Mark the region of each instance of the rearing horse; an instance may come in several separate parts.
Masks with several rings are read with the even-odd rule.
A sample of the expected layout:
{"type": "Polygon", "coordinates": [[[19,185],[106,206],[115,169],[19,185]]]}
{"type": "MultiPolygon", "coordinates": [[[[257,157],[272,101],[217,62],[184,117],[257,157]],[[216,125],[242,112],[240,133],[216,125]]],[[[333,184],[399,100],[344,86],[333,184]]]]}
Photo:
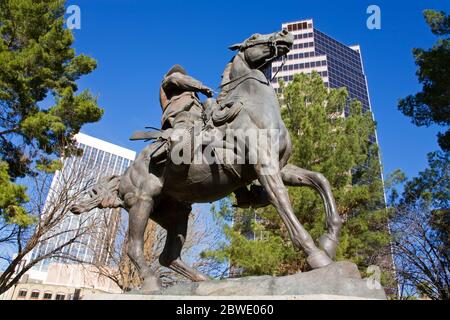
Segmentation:
{"type": "MultiPolygon", "coordinates": [[[[266,35],[255,34],[242,43],[229,48],[238,52],[227,67],[222,84],[223,92],[220,106],[238,104],[242,106],[232,119],[211,130],[239,130],[248,131],[269,130],[276,145],[270,145],[259,141],[251,141],[245,152],[246,163],[227,165],[233,174],[224,166],[206,163],[176,164],[169,159],[164,165],[152,165],[151,155],[154,150],[153,143],[147,146],[121,177],[109,177],[93,188],[88,198],[72,208],[72,212],[78,214],[89,211],[96,207],[104,208],[121,207],[129,212],[129,239],[127,251],[128,255],[138,269],[144,281],[141,289],[147,291],[156,290],[160,287],[159,280],[149,267],[144,257],[144,232],[149,218],[155,221],[167,230],[166,244],[159,260],[162,265],[170,268],[194,281],[201,281],[209,278],[186,264],[179,257],[186,237],[188,220],[192,204],[218,200],[257,179],[267,193],[269,201],[277,210],[288,231],[294,246],[305,251],[307,255],[307,261],[311,268],[319,268],[329,265],[335,255],[342,223],[336,207],[329,182],[322,174],[306,170],[287,163],[291,153],[291,141],[287,130],[281,118],[280,108],[276,94],[262,71],[271,61],[288,53],[293,43],[293,36],[284,30],[266,35]],[[308,186],[319,192],[325,204],[327,232],[319,239],[321,249],[317,247],[310,235],[304,228],[295,215],[290,202],[286,186],[308,186]],[[251,152],[259,152],[273,170],[267,170],[267,163],[247,161],[251,152]]],[[[212,115],[209,124],[213,123],[214,116],[224,108],[215,105],[207,112],[212,115]]]]}

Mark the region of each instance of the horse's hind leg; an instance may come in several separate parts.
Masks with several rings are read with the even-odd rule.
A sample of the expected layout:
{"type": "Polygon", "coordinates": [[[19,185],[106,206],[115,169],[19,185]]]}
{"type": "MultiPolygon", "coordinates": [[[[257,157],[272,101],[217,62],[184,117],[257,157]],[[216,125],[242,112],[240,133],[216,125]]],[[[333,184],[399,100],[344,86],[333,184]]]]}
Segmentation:
{"type": "Polygon", "coordinates": [[[322,248],[331,258],[335,257],[338,244],[339,236],[342,224],[342,220],[338,212],[334,198],[331,191],[331,187],[327,179],[321,173],[306,170],[290,164],[288,164],[281,171],[282,178],[285,185],[292,186],[307,186],[317,190],[324,202],[326,213],[326,222],[327,232],[321,237],[319,241],[322,248]]]}
{"type": "Polygon", "coordinates": [[[155,291],[160,289],[160,281],[151,270],[144,256],[144,234],[148,221],[151,212],[154,208],[154,201],[150,198],[146,199],[142,197],[132,205],[129,211],[128,249],[127,253],[130,259],[138,269],[140,277],[144,280],[140,290],[147,291],[155,291]]]}
{"type": "Polygon", "coordinates": [[[332,261],[328,255],[317,247],[310,235],[304,228],[295,215],[290,202],[287,190],[283,183],[280,172],[265,174],[262,172],[260,167],[256,166],[256,170],[258,175],[259,180],[266,190],[268,194],[271,203],[277,210],[281,218],[286,226],[294,246],[305,251],[308,256],[307,261],[311,268],[315,269],[329,265],[332,261]]]}
{"type": "Polygon", "coordinates": [[[187,231],[189,215],[191,211],[191,206],[186,204],[176,203],[164,204],[157,210],[161,212],[156,215],[155,219],[161,226],[167,230],[167,233],[165,246],[159,258],[159,261],[161,265],[169,268],[193,281],[201,281],[208,280],[209,278],[197,270],[184,263],[181,259],[181,251],[185,242],[187,231]],[[162,212],[168,210],[171,212],[162,212]]]}

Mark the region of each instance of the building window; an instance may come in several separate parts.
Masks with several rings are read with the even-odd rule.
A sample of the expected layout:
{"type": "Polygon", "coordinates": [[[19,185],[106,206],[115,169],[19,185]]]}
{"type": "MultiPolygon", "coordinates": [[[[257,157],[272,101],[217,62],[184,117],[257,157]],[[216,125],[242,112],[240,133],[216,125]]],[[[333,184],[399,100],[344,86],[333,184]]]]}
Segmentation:
{"type": "Polygon", "coordinates": [[[18,294],[18,298],[25,298],[27,294],[27,290],[21,289],[18,294]]]}
{"type": "Polygon", "coordinates": [[[58,293],[57,295],[56,293],[56,297],[55,300],[65,300],[65,294],[58,293]]]}
{"type": "Polygon", "coordinates": [[[286,27],[288,27],[288,31],[295,31],[305,29],[309,26],[308,25],[306,22],[301,23],[290,24],[286,27]]]}
{"type": "Polygon", "coordinates": [[[35,291],[32,291],[30,298],[33,299],[38,299],[39,297],[40,292],[37,290],[33,290],[35,291]]]}
{"type": "Polygon", "coordinates": [[[46,300],[51,300],[52,296],[52,293],[48,292],[45,292],[43,296],[43,299],[46,300]]]}

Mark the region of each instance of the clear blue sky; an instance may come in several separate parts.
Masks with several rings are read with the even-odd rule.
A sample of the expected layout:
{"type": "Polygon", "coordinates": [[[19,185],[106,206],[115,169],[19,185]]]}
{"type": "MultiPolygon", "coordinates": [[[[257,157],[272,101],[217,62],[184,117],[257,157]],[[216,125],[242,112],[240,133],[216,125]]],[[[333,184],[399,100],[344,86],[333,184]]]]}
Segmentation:
{"type": "Polygon", "coordinates": [[[159,84],[164,73],[175,63],[183,65],[191,74],[211,87],[218,87],[223,68],[232,55],[227,46],[244,39],[255,32],[267,33],[279,30],[282,22],[311,18],[315,19],[315,27],[347,45],[360,44],[374,113],[378,124],[378,134],[385,174],[399,167],[411,177],[426,167],[426,153],[437,149],[436,136],[437,128],[417,128],[397,110],[397,100],[420,89],[415,73],[416,69],[411,51],[413,47],[430,48],[436,40],[422,18],[422,10],[429,7],[450,12],[449,1],[302,1],[194,1],[78,0],[67,2],[81,7],[81,30],[75,30],[75,47],[78,53],[85,53],[98,60],[98,69],[80,81],[80,89],[88,88],[99,97],[99,105],[105,109],[105,115],[99,123],[85,126],[82,131],[93,136],[139,151],[145,144],[127,140],[132,132],[147,126],[159,126],[161,113],[158,98],[159,84]],[[382,30],[369,30],[366,26],[366,9],[371,3],[381,7],[382,30]]]}

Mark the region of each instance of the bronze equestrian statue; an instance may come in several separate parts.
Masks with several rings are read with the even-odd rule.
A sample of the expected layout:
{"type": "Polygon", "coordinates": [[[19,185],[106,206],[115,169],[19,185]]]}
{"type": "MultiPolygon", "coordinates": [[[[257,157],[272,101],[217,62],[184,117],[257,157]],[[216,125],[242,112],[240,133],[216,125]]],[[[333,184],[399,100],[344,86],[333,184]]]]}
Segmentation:
{"type": "MultiPolygon", "coordinates": [[[[135,134],[134,139],[158,139],[145,147],[122,176],[115,176],[104,179],[92,189],[87,198],[71,208],[76,215],[97,208],[123,208],[129,212],[129,237],[127,253],[138,269],[144,281],[141,290],[151,291],[160,289],[159,279],[150,269],[144,257],[144,231],[150,218],[167,230],[166,244],[159,259],[161,265],[168,267],[194,281],[208,280],[207,276],[187,265],[179,258],[186,237],[188,220],[192,204],[216,201],[234,192],[238,194],[256,179],[268,202],[255,199],[254,206],[271,204],[276,208],[288,231],[293,244],[307,253],[307,261],[311,268],[320,268],[331,264],[336,252],[342,221],[338,213],[329,182],[322,174],[306,170],[287,163],[291,153],[291,140],[280,114],[280,108],[276,94],[262,71],[274,60],[287,54],[293,43],[293,36],[285,30],[267,35],[255,34],[243,42],[229,48],[238,52],[227,66],[222,77],[221,92],[217,101],[208,98],[203,111],[198,101],[198,91],[211,97],[212,91],[191,77],[190,88],[185,87],[172,97],[165,95],[165,88],[171,87],[163,84],[161,104],[169,107],[177,102],[170,99],[181,96],[189,100],[194,112],[187,112],[166,128],[163,122],[163,131],[135,134]],[[251,141],[244,149],[243,162],[235,163],[221,163],[197,162],[177,164],[174,160],[172,150],[180,143],[190,151],[204,146],[192,145],[196,135],[212,136],[214,156],[223,160],[224,154],[237,151],[220,141],[221,133],[239,131],[268,131],[275,144],[271,145],[260,140],[251,141]],[[296,217],[290,202],[286,186],[308,186],[318,191],[324,202],[326,214],[326,233],[319,239],[320,249],[296,217]],[[247,160],[256,152],[263,157],[255,163],[247,160]],[[182,133],[176,128],[178,119],[182,133]],[[184,136],[181,142],[176,139],[184,136]]],[[[175,74],[177,81],[188,76],[179,66],[175,72],[169,72],[164,79],[175,74]]]]}

